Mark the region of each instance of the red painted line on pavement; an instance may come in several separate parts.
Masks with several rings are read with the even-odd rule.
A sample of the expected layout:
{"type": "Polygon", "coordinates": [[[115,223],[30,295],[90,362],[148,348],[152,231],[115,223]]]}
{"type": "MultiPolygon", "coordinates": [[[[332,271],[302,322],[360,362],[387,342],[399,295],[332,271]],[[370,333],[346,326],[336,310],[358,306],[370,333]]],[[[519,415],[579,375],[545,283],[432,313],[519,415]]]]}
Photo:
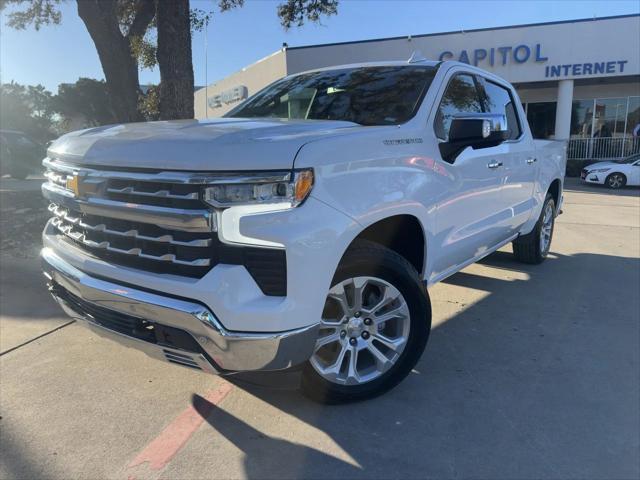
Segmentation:
{"type": "Polygon", "coordinates": [[[159,470],[165,467],[187,442],[205,420],[214,405],[218,404],[229,394],[233,387],[230,383],[224,382],[218,389],[207,393],[204,397],[209,403],[200,408],[202,415],[192,406],[189,407],[179,415],[153,440],[131,461],[127,468],[131,468],[147,462],[152,470],[159,470]]]}

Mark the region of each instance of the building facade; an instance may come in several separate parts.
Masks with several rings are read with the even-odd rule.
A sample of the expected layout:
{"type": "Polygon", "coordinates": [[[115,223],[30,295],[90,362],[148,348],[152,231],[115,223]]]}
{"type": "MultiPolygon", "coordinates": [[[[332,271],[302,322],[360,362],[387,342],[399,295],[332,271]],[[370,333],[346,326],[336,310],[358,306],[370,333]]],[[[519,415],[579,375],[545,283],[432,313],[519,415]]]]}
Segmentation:
{"type": "Polygon", "coordinates": [[[413,52],[419,51],[425,58],[439,60],[453,59],[477,66],[505,78],[515,86],[523,103],[532,132],[536,138],[569,139],[569,156],[576,159],[619,158],[640,151],[640,15],[622,16],[503,27],[297,47],[287,47],[197,92],[194,99],[196,118],[209,118],[221,116],[241,101],[270,83],[284,76],[327,66],[365,62],[409,59],[413,52]]]}

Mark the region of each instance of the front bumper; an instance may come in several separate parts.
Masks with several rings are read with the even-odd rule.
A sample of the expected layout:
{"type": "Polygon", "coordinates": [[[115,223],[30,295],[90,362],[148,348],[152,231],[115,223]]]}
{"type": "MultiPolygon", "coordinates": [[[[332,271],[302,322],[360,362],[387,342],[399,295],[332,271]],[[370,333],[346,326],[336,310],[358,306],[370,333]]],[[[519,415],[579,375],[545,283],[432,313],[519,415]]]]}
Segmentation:
{"type": "Polygon", "coordinates": [[[586,183],[603,184],[607,174],[606,172],[601,172],[597,173],[585,171],[583,170],[581,174],[581,180],[586,183]]]}
{"type": "Polygon", "coordinates": [[[44,248],[41,254],[44,273],[48,279],[51,293],[67,314],[99,334],[127,346],[135,348],[155,358],[213,373],[228,373],[237,371],[278,370],[294,366],[305,361],[311,356],[317,336],[318,324],[283,332],[249,333],[228,331],[220,323],[212,311],[200,303],[132,288],[127,285],[115,283],[87,274],[62,259],[51,248],[44,248]],[[129,332],[121,325],[140,325],[129,332]]]}

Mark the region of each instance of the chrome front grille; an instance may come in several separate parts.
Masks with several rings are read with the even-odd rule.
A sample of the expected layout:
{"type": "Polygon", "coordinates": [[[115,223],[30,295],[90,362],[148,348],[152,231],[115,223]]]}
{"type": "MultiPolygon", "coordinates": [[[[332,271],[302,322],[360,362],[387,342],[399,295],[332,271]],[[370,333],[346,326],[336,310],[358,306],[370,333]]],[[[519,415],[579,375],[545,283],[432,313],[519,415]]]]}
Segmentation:
{"type": "Polygon", "coordinates": [[[95,256],[129,266],[155,271],[165,271],[191,276],[201,276],[212,267],[212,251],[215,235],[214,212],[200,198],[201,185],[197,183],[180,182],[181,178],[174,174],[174,178],[151,173],[146,181],[139,173],[133,174],[131,179],[123,178],[123,172],[109,172],[97,170],[75,168],[49,160],[45,160],[47,182],[43,186],[44,195],[50,200],[49,210],[52,214],[51,224],[60,236],[95,256]]]}
{"type": "Polygon", "coordinates": [[[78,167],[49,159],[44,159],[47,180],[42,187],[43,195],[50,201],[49,210],[52,215],[48,229],[50,233],[93,256],[115,264],[147,271],[199,278],[219,263],[243,265],[266,295],[286,296],[286,255],[285,250],[226,244],[220,241],[217,233],[216,214],[213,208],[203,200],[204,186],[218,182],[225,183],[247,181],[249,177],[239,175],[179,172],[116,171],[78,167]]]}

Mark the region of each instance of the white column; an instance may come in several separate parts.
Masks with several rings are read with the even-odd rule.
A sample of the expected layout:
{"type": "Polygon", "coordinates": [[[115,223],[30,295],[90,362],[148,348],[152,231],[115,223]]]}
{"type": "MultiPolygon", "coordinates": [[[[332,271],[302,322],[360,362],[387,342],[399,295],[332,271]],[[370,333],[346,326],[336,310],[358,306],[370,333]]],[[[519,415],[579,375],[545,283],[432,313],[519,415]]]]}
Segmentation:
{"type": "Polygon", "coordinates": [[[561,80],[558,82],[556,115],[555,128],[555,140],[567,140],[570,136],[571,115],[572,105],[574,80],[561,80]]]}

